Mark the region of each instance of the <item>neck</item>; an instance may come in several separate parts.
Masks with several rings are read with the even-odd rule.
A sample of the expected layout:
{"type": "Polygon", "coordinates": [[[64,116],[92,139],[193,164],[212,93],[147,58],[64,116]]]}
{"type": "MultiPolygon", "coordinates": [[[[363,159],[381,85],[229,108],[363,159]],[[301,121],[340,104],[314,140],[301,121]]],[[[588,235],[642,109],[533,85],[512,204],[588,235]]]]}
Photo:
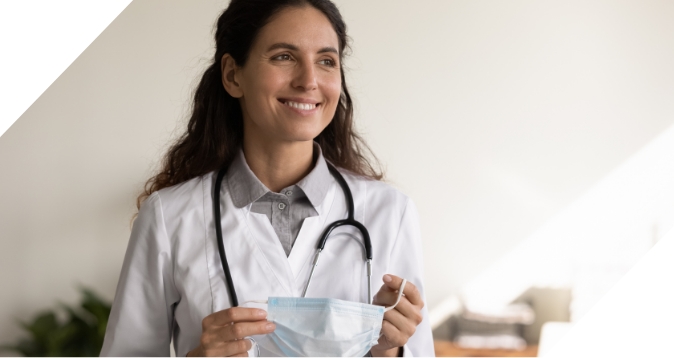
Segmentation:
{"type": "Polygon", "coordinates": [[[278,192],[287,187],[295,184],[307,175],[313,169],[313,141],[293,142],[273,142],[257,141],[251,138],[244,138],[243,151],[247,164],[259,180],[269,189],[274,192],[278,192]]]}

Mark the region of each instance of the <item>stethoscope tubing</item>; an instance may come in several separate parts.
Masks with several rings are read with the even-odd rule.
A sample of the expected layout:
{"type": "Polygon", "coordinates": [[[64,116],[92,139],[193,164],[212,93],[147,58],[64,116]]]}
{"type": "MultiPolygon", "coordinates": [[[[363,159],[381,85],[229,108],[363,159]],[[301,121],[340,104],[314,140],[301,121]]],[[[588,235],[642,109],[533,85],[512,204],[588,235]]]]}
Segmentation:
{"type": "MultiPolygon", "coordinates": [[[[352,193],[346,181],[335,167],[327,162],[328,169],[343,190],[345,196],[348,212],[347,219],[339,220],[332,223],[325,229],[318,243],[309,278],[301,297],[305,297],[310,284],[321,253],[324,249],[328,238],[333,230],[342,226],[352,226],[357,228],[362,234],[365,248],[365,259],[367,263],[368,299],[368,304],[372,303],[371,285],[372,267],[372,247],[369,233],[363,224],[354,219],[354,205],[352,193]]],[[[223,167],[219,171],[217,175],[214,187],[214,200],[213,204],[215,228],[219,252],[232,307],[236,307],[239,305],[237,296],[224,248],[224,244],[222,235],[220,194],[222,181],[227,171],[227,167],[223,167]]]]}
{"type": "Polygon", "coordinates": [[[215,201],[213,206],[214,208],[214,217],[217,241],[222,266],[225,273],[227,288],[230,296],[231,306],[236,308],[239,304],[238,299],[227,260],[222,237],[221,212],[220,211],[220,193],[222,180],[227,171],[227,167],[223,167],[218,173],[215,184],[214,193],[215,201]]]}

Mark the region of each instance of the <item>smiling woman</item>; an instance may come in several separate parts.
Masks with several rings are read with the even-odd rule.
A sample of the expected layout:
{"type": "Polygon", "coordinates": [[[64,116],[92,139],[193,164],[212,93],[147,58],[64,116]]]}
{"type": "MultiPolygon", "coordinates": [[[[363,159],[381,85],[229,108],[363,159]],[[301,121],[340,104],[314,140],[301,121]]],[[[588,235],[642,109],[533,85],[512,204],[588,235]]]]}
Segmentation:
{"type": "MultiPolygon", "coordinates": [[[[369,159],[374,157],[366,144],[355,131],[353,125],[353,104],[346,83],[341,61],[348,46],[345,24],[337,8],[330,1],[310,0],[290,0],[280,1],[262,0],[240,1],[234,0],[218,19],[215,37],[216,49],[211,66],[207,68],[195,92],[192,114],[186,131],[171,148],[164,159],[161,171],[147,182],[144,193],[138,198],[138,206],[153,192],[211,172],[223,166],[228,166],[243,145],[246,108],[243,104],[243,93],[230,94],[226,84],[228,80],[222,67],[227,62],[241,76],[244,68],[258,67],[263,59],[258,56],[268,56],[267,63],[290,63],[294,61],[302,66],[278,66],[301,76],[295,79],[302,81],[303,76],[316,74],[314,67],[308,67],[311,72],[303,72],[307,64],[293,57],[300,50],[307,52],[311,43],[299,43],[301,37],[293,36],[285,26],[293,25],[292,31],[307,35],[316,33],[327,40],[317,52],[333,57],[321,59],[320,64],[326,66],[330,63],[334,64],[333,76],[338,76],[340,89],[333,115],[326,128],[313,139],[319,144],[326,159],[339,167],[376,180],[382,179],[383,175],[369,159]],[[276,16],[286,18],[285,11],[306,17],[313,14],[315,19],[310,23],[303,23],[307,18],[290,18],[293,22],[280,27],[277,21],[273,21],[276,16]],[[269,39],[274,33],[268,29],[275,24],[277,30],[282,29],[287,41],[277,42],[269,39]],[[267,34],[266,48],[261,43],[263,33],[267,34]],[[253,46],[266,54],[253,53],[253,46]],[[273,53],[277,58],[270,58],[273,53]]],[[[322,80],[320,92],[327,93],[328,89],[322,80]]],[[[309,97],[298,92],[294,92],[293,97],[309,97]]],[[[291,107],[299,107],[302,101],[296,101],[291,107]]],[[[249,78],[255,72],[248,70],[249,78]]],[[[330,113],[324,108],[321,112],[325,114],[330,113]]]]}
{"type": "Polygon", "coordinates": [[[192,114],[185,134],[169,149],[161,171],[147,182],[145,192],[138,198],[139,212],[133,227],[101,354],[119,356],[168,355],[171,340],[178,355],[203,356],[287,355],[334,356],[371,354],[375,356],[433,355],[433,345],[425,305],[420,238],[416,208],[408,197],[380,181],[383,176],[369,160],[369,149],[353,128],[353,110],[342,65],[347,39],[345,25],[335,5],[327,0],[233,0],[217,21],[215,57],[196,88],[192,114]],[[383,283],[374,297],[371,292],[371,277],[381,278],[383,283]]]}
{"type": "MultiPolygon", "coordinates": [[[[276,14],[270,22],[260,30],[251,48],[244,66],[237,65],[237,61],[228,53],[223,56],[221,62],[223,86],[230,95],[240,101],[243,117],[243,150],[254,173],[259,168],[263,177],[257,176],[270,190],[277,191],[296,182],[308,173],[302,172],[288,173],[289,168],[311,168],[313,140],[331,123],[340,99],[342,84],[340,65],[339,39],[329,20],[322,12],[311,6],[290,8],[276,14]],[[261,167],[273,163],[284,174],[271,172],[261,167]],[[283,157],[294,162],[287,164],[283,162],[283,157]],[[306,165],[294,165],[300,161],[306,165]]],[[[349,109],[352,103],[344,103],[349,109]]]]}

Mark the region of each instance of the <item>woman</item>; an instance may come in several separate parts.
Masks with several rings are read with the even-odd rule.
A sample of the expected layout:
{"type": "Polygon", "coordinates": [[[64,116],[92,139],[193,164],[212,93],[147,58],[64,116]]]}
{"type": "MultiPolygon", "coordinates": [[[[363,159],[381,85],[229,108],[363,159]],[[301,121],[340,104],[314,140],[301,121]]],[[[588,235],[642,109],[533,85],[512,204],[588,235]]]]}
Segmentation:
{"type": "MultiPolygon", "coordinates": [[[[374,356],[433,355],[432,339],[424,302],[420,240],[415,206],[407,197],[380,181],[382,177],[362,154],[367,147],[353,130],[352,105],[341,64],[347,44],[346,27],[336,7],[328,0],[233,0],[217,21],[215,61],[205,72],[195,94],[193,112],[186,132],[168,152],[161,172],[147,182],[145,193],[139,199],[139,212],[131,234],[101,354],[120,356],[168,355],[171,339],[178,356],[246,356],[253,343],[244,337],[270,335],[276,328],[262,309],[234,305],[233,290],[240,302],[279,297],[301,297],[309,279],[318,238],[329,223],[347,218],[346,193],[338,184],[328,165],[336,167],[353,194],[354,218],[369,229],[373,253],[372,277],[384,281],[373,300],[374,305],[393,306],[403,278],[408,280],[399,303],[382,317],[381,336],[369,352],[374,356]],[[221,229],[223,249],[233,282],[229,290],[216,231],[221,229]],[[218,171],[224,167],[220,190],[215,194],[218,171]],[[215,208],[222,209],[220,218],[214,219],[215,208]]],[[[330,235],[305,296],[326,297],[358,302],[368,302],[368,288],[361,233],[351,227],[339,227],[330,235]]]]}

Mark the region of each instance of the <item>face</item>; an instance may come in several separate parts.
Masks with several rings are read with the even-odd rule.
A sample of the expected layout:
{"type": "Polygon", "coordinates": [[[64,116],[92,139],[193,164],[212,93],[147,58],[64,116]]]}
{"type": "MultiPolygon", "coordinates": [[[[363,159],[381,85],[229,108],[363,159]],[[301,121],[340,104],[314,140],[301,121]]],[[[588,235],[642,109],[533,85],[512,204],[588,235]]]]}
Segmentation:
{"type": "Polygon", "coordinates": [[[339,45],[338,37],[327,17],[318,10],[310,6],[299,8],[289,8],[283,10],[273,17],[272,21],[262,28],[253,44],[246,65],[238,68],[231,58],[223,57],[223,83],[230,95],[240,100],[244,119],[244,133],[245,137],[254,136],[259,140],[274,142],[287,142],[310,141],[321,133],[333,118],[340,97],[341,87],[339,45]]]}

